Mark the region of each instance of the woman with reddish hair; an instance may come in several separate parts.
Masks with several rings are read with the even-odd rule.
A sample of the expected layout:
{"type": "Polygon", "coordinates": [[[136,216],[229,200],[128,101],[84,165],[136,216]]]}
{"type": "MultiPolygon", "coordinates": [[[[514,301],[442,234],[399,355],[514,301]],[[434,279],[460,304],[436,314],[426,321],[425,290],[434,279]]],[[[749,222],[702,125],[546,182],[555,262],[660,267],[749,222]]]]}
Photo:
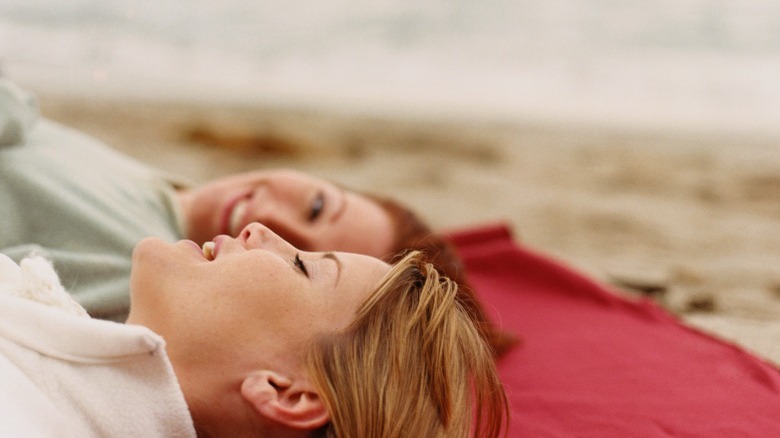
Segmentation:
{"type": "Polygon", "coordinates": [[[264,170],[232,175],[194,186],[184,184],[176,178],[153,169],[115,151],[101,142],[39,116],[34,97],[8,81],[0,79],[0,207],[4,211],[3,226],[0,230],[0,251],[17,262],[33,252],[51,260],[65,287],[93,316],[122,321],[126,316],[130,303],[126,287],[131,271],[130,254],[137,243],[145,237],[154,236],[170,242],[188,238],[200,245],[219,235],[235,236],[250,223],[261,222],[301,249],[321,251],[337,250],[365,254],[391,261],[408,250],[420,250],[441,270],[463,286],[459,295],[497,351],[502,352],[505,344],[493,341],[493,333],[477,301],[467,287],[458,257],[443,237],[435,233],[408,209],[393,201],[351,191],[324,180],[291,170],[264,170]]]}

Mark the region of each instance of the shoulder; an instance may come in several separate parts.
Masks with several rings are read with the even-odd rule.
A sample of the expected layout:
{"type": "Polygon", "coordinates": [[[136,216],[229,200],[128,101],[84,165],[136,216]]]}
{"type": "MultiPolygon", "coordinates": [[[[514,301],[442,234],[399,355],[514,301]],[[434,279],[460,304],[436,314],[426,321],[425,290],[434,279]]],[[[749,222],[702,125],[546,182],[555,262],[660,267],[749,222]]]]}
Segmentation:
{"type": "Polygon", "coordinates": [[[39,114],[37,100],[32,94],[19,87],[7,79],[0,78],[0,147],[19,143],[23,141],[38,118],[39,114]]]}
{"type": "Polygon", "coordinates": [[[0,423],[0,436],[9,437],[16,436],[20,437],[45,436],[76,436],[81,432],[79,424],[59,410],[44,393],[27,377],[26,372],[4,354],[0,354],[0,410],[3,414],[3,419],[0,423]]]}

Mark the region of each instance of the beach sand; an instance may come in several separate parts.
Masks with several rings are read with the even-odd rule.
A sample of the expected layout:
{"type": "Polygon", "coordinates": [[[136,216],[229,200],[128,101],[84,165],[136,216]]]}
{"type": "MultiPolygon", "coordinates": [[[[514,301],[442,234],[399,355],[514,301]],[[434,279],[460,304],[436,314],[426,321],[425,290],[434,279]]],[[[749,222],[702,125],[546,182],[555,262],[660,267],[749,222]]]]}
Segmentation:
{"type": "Polygon", "coordinates": [[[548,254],[597,279],[617,286],[618,293],[651,296],[688,323],[737,343],[771,361],[780,364],[780,146],[776,139],[712,132],[670,132],[547,123],[376,117],[331,111],[205,103],[85,100],[71,96],[41,95],[42,114],[86,132],[132,156],[198,182],[229,173],[261,168],[288,167],[310,172],[360,190],[390,195],[403,200],[439,229],[456,229],[501,221],[510,223],[521,243],[548,254]]]}

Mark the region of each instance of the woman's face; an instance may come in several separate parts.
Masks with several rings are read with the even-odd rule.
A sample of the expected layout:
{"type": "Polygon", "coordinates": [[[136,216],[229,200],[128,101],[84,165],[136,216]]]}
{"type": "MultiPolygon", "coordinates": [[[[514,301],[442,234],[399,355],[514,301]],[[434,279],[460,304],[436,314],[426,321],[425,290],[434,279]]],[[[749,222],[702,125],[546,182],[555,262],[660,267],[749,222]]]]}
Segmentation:
{"type": "Polygon", "coordinates": [[[343,329],[354,319],[357,308],[377,286],[390,267],[385,263],[369,256],[345,253],[313,253],[300,251],[260,224],[254,222],[243,229],[236,239],[222,235],[214,239],[213,256],[190,241],[169,244],[152,237],[139,243],[134,251],[131,281],[131,310],[127,323],[144,325],[161,335],[167,341],[167,351],[178,373],[210,367],[216,373],[234,366],[263,364],[287,367],[300,363],[307,344],[318,334],[330,333],[343,329]]]}
{"type": "Polygon", "coordinates": [[[180,192],[180,197],[188,228],[188,237],[200,244],[222,234],[236,236],[248,223],[261,222],[289,242],[301,249],[315,251],[336,250],[384,257],[391,251],[393,228],[389,216],[378,204],[364,196],[340,188],[331,183],[297,172],[287,170],[250,172],[219,179],[201,186],[180,192]]]}

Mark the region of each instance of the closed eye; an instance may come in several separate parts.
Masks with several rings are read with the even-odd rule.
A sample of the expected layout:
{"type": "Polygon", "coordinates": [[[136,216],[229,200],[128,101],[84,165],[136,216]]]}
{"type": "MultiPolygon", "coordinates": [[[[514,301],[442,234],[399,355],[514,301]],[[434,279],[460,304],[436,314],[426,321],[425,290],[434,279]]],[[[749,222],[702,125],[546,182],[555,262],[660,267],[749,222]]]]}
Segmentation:
{"type": "Polygon", "coordinates": [[[308,279],[309,275],[309,274],[305,264],[299,256],[299,254],[296,254],[294,260],[294,264],[308,279]]]}

